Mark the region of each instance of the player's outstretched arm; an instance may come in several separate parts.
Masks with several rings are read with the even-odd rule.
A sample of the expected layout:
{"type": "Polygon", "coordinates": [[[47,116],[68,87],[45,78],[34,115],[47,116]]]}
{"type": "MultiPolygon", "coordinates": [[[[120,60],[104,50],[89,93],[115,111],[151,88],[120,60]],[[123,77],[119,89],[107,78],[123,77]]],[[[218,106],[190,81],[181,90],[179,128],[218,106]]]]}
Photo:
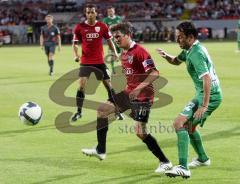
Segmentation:
{"type": "Polygon", "coordinates": [[[109,47],[112,51],[114,54],[115,59],[114,57],[115,62],[117,59],[118,61],[118,57],[119,57],[114,44],[112,40],[113,39],[108,39],[107,42],[109,47]]]}
{"type": "Polygon", "coordinates": [[[158,48],[157,51],[161,57],[162,57],[167,60],[170,64],[176,65],[180,65],[182,62],[178,60],[176,56],[172,56],[170,55],[160,48],[158,48]]]}

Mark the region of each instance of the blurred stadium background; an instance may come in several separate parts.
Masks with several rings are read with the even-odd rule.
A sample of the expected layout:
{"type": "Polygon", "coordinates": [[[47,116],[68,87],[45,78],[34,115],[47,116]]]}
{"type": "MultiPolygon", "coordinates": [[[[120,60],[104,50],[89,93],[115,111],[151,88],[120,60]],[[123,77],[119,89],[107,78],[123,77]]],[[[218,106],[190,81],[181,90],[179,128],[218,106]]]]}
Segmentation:
{"type": "Polygon", "coordinates": [[[179,21],[188,19],[193,20],[199,31],[199,37],[202,39],[221,39],[236,40],[237,34],[237,21],[240,17],[240,2],[237,0],[167,0],[169,1],[160,0],[86,0],[88,1],[80,0],[0,0],[0,38],[4,44],[37,44],[39,41],[40,28],[44,23],[44,16],[51,13],[54,17],[54,22],[60,27],[63,43],[70,44],[72,37],[72,29],[77,22],[84,19],[83,8],[86,3],[95,3],[98,7],[98,19],[101,20],[106,16],[106,9],[109,5],[116,7],[116,14],[121,16],[126,20],[132,22],[135,28],[134,39],[143,42],[170,42],[174,41],[174,30],[179,21]]]}

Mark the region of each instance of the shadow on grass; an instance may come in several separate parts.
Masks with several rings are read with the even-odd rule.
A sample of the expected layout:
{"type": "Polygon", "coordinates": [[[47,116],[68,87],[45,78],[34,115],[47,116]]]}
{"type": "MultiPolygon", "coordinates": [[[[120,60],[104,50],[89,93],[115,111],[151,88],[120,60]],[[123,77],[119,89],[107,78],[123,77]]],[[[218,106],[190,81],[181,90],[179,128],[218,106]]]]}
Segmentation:
{"type": "MultiPolygon", "coordinates": [[[[203,142],[205,142],[215,140],[224,139],[233,137],[238,136],[240,136],[240,127],[237,126],[228,130],[225,130],[216,132],[202,136],[203,142]]],[[[145,145],[143,143],[142,145],[138,145],[125,148],[124,150],[120,150],[115,152],[111,152],[107,154],[109,155],[112,155],[119,154],[127,152],[140,151],[147,149],[145,145]]],[[[177,142],[176,138],[173,138],[169,139],[158,140],[158,142],[161,148],[166,148],[173,147],[177,146],[177,142]]],[[[139,142],[140,144],[140,141],[139,142]]]]}
{"type": "Polygon", "coordinates": [[[24,129],[16,130],[3,131],[0,131],[0,136],[7,136],[11,137],[12,136],[16,136],[18,134],[33,132],[37,132],[46,130],[55,129],[56,129],[54,125],[39,126],[38,128],[38,125],[34,126],[24,129]]]}
{"type": "Polygon", "coordinates": [[[49,82],[53,82],[53,80],[51,79],[47,79],[49,80],[45,80],[31,81],[27,81],[13,82],[3,83],[0,85],[8,85],[9,87],[9,85],[24,84],[29,84],[42,83],[49,82]]]}
{"type": "Polygon", "coordinates": [[[75,177],[81,176],[85,174],[83,173],[79,173],[81,174],[74,174],[70,175],[72,174],[66,175],[60,175],[54,176],[48,179],[36,182],[30,183],[33,184],[42,184],[51,183],[51,182],[63,180],[68,179],[75,177]]]}

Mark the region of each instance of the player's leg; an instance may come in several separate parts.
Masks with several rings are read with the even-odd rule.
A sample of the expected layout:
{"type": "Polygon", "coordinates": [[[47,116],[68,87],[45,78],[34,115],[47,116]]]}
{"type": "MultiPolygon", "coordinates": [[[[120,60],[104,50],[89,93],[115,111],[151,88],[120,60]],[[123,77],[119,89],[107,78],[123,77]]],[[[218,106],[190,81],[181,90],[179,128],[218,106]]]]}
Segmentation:
{"type": "MultiPolygon", "coordinates": [[[[85,97],[85,88],[88,78],[89,77],[80,77],[79,80],[79,89],[77,91],[76,95],[76,99],[77,111],[72,118],[72,122],[74,122],[78,120],[78,119],[82,117],[82,110],[83,104],[85,97]]],[[[80,67],[80,71],[81,73],[81,69],[80,67]]]]}
{"type": "Polygon", "coordinates": [[[107,135],[108,127],[109,122],[112,121],[112,120],[109,115],[113,113],[118,109],[121,112],[123,112],[130,108],[131,105],[130,104],[128,96],[123,91],[115,95],[115,100],[116,104],[113,104],[113,103],[109,101],[105,103],[100,105],[97,111],[97,134],[98,144],[96,148],[86,149],[82,149],[82,152],[87,155],[91,156],[95,156],[101,160],[102,160],[106,158],[106,139],[107,135]]]}
{"type": "Polygon", "coordinates": [[[158,143],[154,137],[149,133],[147,132],[146,123],[140,122],[137,121],[135,124],[135,131],[137,136],[145,143],[148,148],[156,158],[158,158],[160,163],[156,170],[154,171],[157,173],[163,173],[167,170],[171,169],[172,168],[172,164],[165,155],[161,149],[158,143]]]}
{"type": "MultiPolygon", "coordinates": [[[[50,67],[49,56],[50,51],[50,47],[48,45],[44,45],[44,50],[47,57],[47,59],[49,67],[50,67]]],[[[49,72],[49,74],[50,74],[50,73],[49,72]]]]}
{"type": "Polygon", "coordinates": [[[54,61],[55,47],[54,45],[53,45],[49,47],[49,56],[48,54],[49,58],[48,58],[50,69],[49,74],[52,75],[53,75],[54,65],[54,61]]]}
{"type": "Polygon", "coordinates": [[[221,103],[222,99],[221,94],[218,95],[210,96],[210,99],[207,111],[205,112],[203,116],[200,120],[192,119],[192,121],[189,121],[189,130],[190,142],[198,156],[198,158],[193,159],[191,163],[189,163],[189,167],[194,168],[200,166],[208,166],[211,164],[210,161],[209,157],[207,155],[203,145],[202,138],[200,132],[196,128],[198,125],[203,126],[206,120],[212,113],[214,111],[218,108],[221,103]]]}
{"type": "Polygon", "coordinates": [[[188,165],[187,163],[188,159],[189,141],[188,129],[187,128],[185,125],[188,120],[187,116],[179,115],[175,120],[173,125],[177,134],[177,140],[178,152],[179,164],[178,166],[174,166],[171,170],[165,172],[166,175],[171,177],[182,176],[183,178],[187,178],[190,177],[191,174],[189,168],[188,170],[188,165]]]}
{"type": "Polygon", "coordinates": [[[108,49],[108,53],[110,57],[111,55],[110,59],[111,57],[110,62],[112,73],[113,74],[115,74],[114,64],[114,60],[112,56],[113,54],[112,50],[109,48],[108,49]]]}
{"type": "MultiPolygon", "coordinates": [[[[109,101],[110,101],[115,104],[114,99],[115,91],[112,86],[110,78],[110,74],[109,74],[107,66],[104,63],[101,67],[101,71],[103,72],[103,79],[102,81],[108,93],[108,97],[109,101]]],[[[116,118],[119,120],[123,120],[124,118],[124,117],[120,112],[116,111],[116,118]]]]}
{"type": "MultiPolygon", "coordinates": [[[[204,148],[201,135],[199,131],[198,129],[197,131],[197,125],[193,125],[189,128],[189,135],[191,144],[198,156],[198,158],[194,158],[190,164],[189,162],[188,166],[191,168],[194,168],[200,166],[209,166],[210,164],[210,160],[206,153],[205,149],[204,148]]],[[[190,123],[192,124],[192,122],[188,122],[190,123]]]]}
{"type": "Polygon", "coordinates": [[[82,150],[83,153],[89,156],[94,156],[101,160],[104,160],[106,157],[106,142],[108,127],[108,116],[113,113],[114,113],[116,109],[114,104],[108,101],[108,102],[102,104],[98,107],[97,112],[97,139],[98,143],[96,147],[88,149],[88,148],[82,150]]]}
{"type": "Polygon", "coordinates": [[[150,112],[150,108],[151,106],[150,102],[141,102],[136,101],[132,102],[132,111],[133,119],[136,121],[135,126],[135,131],[137,136],[145,143],[148,148],[153,154],[153,155],[159,159],[160,163],[159,167],[154,171],[158,173],[163,173],[167,170],[169,170],[172,166],[172,164],[165,155],[161,149],[155,138],[149,133],[148,134],[146,125],[147,124],[150,112]]]}

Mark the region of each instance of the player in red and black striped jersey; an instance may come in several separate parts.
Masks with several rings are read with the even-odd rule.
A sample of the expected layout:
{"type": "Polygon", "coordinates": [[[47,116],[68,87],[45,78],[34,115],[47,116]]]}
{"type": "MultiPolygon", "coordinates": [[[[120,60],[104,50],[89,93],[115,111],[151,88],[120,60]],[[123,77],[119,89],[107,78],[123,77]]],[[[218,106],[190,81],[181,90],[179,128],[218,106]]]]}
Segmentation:
{"type": "Polygon", "coordinates": [[[119,23],[110,28],[113,33],[115,42],[119,47],[123,49],[121,57],[122,66],[127,80],[127,84],[124,90],[114,96],[115,105],[111,100],[105,103],[100,105],[98,109],[97,122],[97,134],[98,144],[96,148],[88,149],[82,149],[82,152],[87,155],[94,156],[102,160],[106,158],[106,139],[108,128],[108,116],[118,110],[121,112],[131,109],[132,111],[131,115],[135,123],[135,130],[136,134],[147,146],[150,151],[159,159],[160,163],[159,167],[154,171],[159,173],[163,173],[167,170],[169,170],[172,166],[171,162],[169,161],[160,148],[156,140],[152,135],[147,132],[146,124],[148,121],[151,106],[153,102],[154,94],[154,89],[152,83],[159,77],[159,73],[155,66],[154,62],[151,57],[149,53],[140,45],[134,42],[131,38],[131,24],[127,23],[119,23]]]}
{"type": "MultiPolygon", "coordinates": [[[[103,39],[107,40],[107,43],[112,50],[115,58],[118,58],[118,55],[114,45],[111,39],[112,37],[111,33],[108,28],[106,24],[96,20],[97,13],[95,6],[91,4],[87,4],[85,8],[85,12],[87,20],[81,23],[77,24],[74,30],[73,35],[74,33],[73,40],[73,49],[75,57],[75,61],[80,61],[79,82],[80,87],[77,92],[76,99],[77,107],[78,105],[77,111],[73,117],[72,116],[72,121],[77,121],[77,119],[81,118],[82,114],[82,108],[85,95],[84,91],[87,80],[92,72],[96,74],[98,80],[102,80],[103,83],[108,92],[109,99],[113,98],[114,91],[111,84],[109,72],[107,67],[104,62],[103,39]],[[78,42],[82,42],[82,53],[80,58],[78,52],[78,42]]],[[[118,113],[117,116],[119,120],[123,119],[122,115],[118,113]]]]}

